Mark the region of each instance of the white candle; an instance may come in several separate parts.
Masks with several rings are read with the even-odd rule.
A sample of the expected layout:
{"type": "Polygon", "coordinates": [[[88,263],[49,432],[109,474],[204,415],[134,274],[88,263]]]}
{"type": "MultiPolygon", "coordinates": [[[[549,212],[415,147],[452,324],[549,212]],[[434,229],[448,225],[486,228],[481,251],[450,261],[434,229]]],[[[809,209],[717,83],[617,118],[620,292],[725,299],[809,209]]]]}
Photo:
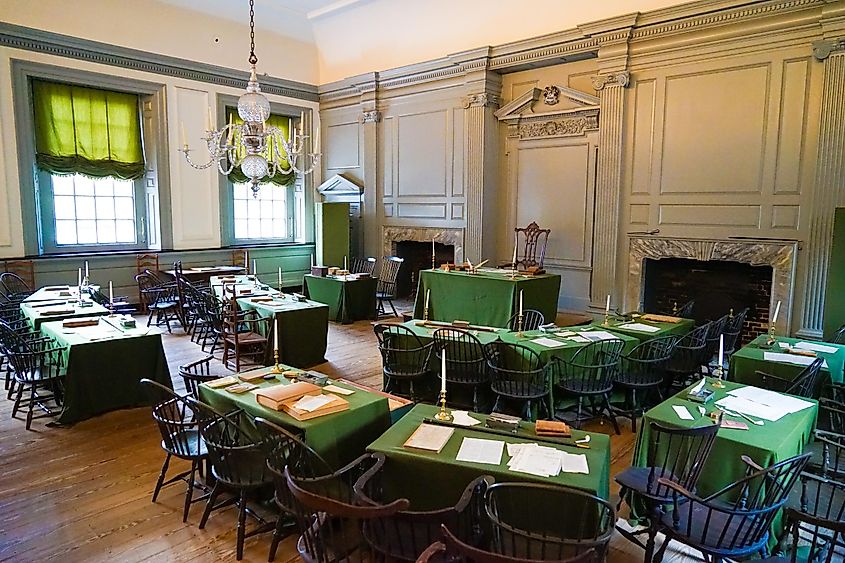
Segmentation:
{"type": "Polygon", "coordinates": [[[278,321],[278,317],[274,317],[274,350],[277,354],[278,353],[279,347],[279,334],[278,321]]]}
{"type": "Polygon", "coordinates": [[[435,249],[435,239],[433,236],[432,241],[432,258],[434,258],[436,254],[435,249]]]}
{"type": "Polygon", "coordinates": [[[251,272],[253,276],[257,276],[257,264],[255,259],[253,259],[252,264],[252,272],[251,272]]]}
{"type": "Polygon", "coordinates": [[[444,393],[446,392],[446,352],[445,347],[442,352],[442,367],[441,372],[442,370],[441,377],[441,392],[444,393]]]}
{"type": "Polygon", "coordinates": [[[113,285],[111,279],[109,282],[109,301],[110,305],[113,305],[113,285]]]}
{"type": "Polygon", "coordinates": [[[78,288],[81,288],[82,284],[82,270],[80,267],[78,270],[78,288]]]}
{"type": "Polygon", "coordinates": [[[430,293],[430,289],[426,289],[425,303],[425,307],[423,308],[427,311],[429,309],[430,293]]]}
{"type": "Polygon", "coordinates": [[[278,284],[281,291],[282,281],[282,269],[280,266],[278,269],[278,284]]]}
{"type": "Polygon", "coordinates": [[[606,314],[609,314],[610,304],[611,298],[610,294],[607,295],[606,304],[606,314]]]}
{"type": "Polygon", "coordinates": [[[517,249],[518,243],[517,234],[515,231],[514,240],[514,244],[512,262],[513,266],[511,267],[515,270],[517,267],[517,249]]]}
{"type": "Polygon", "coordinates": [[[718,363],[718,367],[721,371],[723,365],[724,357],[724,335],[721,333],[719,343],[718,363]]]}
{"type": "Polygon", "coordinates": [[[524,290],[520,290],[519,299],[519,315],[523,315],[523,296],[524,290]]]}
{"type": "Polygon", "coordinates": [[[85,271],[85,277],[89,277],[89,265],[87,259],[84,263],[85,271]]]}
{"type": "Polygon", "coordinates": [[[343,268],[344,270],[348,270],[347,256],[344,256],[343,268]]]}
{"type": "Polygon", "coordinates": [[[778,301],[776,305],[775,311],[773,316],[772,319],[772,325],[776,324],[779,313],[779,312],[781,305],[781,301],[778,301]]]}

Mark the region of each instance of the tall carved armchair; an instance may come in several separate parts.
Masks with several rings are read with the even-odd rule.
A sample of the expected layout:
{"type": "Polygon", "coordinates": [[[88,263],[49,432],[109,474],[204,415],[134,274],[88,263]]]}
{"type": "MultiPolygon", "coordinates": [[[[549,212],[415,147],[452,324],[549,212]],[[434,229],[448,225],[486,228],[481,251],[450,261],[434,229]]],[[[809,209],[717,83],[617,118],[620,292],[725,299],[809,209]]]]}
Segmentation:
{"type": "Polygon", "coordinates": [[[552,229],[541,229],[536,222],[531,222],[527,227],[521,228],[519,227],[515,228],[514,242],[517,248],[517,259],[516,264],[510,262],[500,265],[500,268],[506,268],[527,269],[532,267],[543,268],[545,253],[549,235],[552,229]]]}

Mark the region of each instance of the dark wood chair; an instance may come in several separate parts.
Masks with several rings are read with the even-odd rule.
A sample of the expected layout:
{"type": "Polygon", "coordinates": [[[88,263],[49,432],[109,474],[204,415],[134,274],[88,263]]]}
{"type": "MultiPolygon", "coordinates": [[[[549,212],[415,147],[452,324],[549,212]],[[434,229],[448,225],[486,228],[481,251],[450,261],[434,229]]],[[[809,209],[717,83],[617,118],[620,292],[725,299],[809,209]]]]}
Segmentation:
{"type": "MultiPolygon", "coordinates": [[[[716,366],[717,359],[715,359],[717,355],[721,336],[728,320],[728,314],[709,323],[709,327],[706,339],[706,352],[705,356],[706,360],[704,365],[707,369],[708,373],[712,374],[713,370],[716,366]]],[[[723,374],[728,373],[725,370],[723,374]]]]}
{"type": "Polygon", "coordinates": [[[128,301],[128,296],[112,296],[112,300],[100,290],[95,290],[93,287],[88,289],[92,300],[117,314],[132,314],[137,310],[128,301]]]}
{"type": "Polygon", "coordinates": [[[246,538],[275,529],[275,522],[267,522],[247,506],[252,495],[274,482],[265,461],[266,447],[262,440],[245,431],[249,426],[244,412],[239,410],[228,414],[220,413],[208,405],[192,398],[186,398],[199,419],[199,429],[207,449],[214,483],[198,527],[204,529],[211,512],[235,504],[238,508],[236,559],[241,560],[243,556],[243,545],[246,538]],[[248,514],[259,522],[252,531],[246,532],[246,518],[248,514]],[[230,493],[229,498],[218,502],[220,495],[230,493]]]}
{"type": "Polygon", "coordinates": [[[538,353],[524,345],[507,343],[502,341],[494,341],[485,346],[490,378],[490,386],[496,398],[492,411],[498,411],[512,404],[518,405],[518,415],[528,420],[534,420],[543,414],[547,418],[553,416],[553,408],[551,404],[551,387],[545,365],[538,353]],[[538,406],[536,412],[531,408],[536,402],[538,406]]]}
{"type": "Polygon", "coordinates": [[[0,352],[6,357],[13,382],[10,385],[10,392],[14,388],[14,401],[11,417],[15,418],[21,409],[26,409],[26,430],[30,430],[32,421],[39,418],[57,416],[53,409],[61,406],[62,400],[61,348],[56,346],[48,339],[26,339],[4,322],[0,321],[0,352]],[[37,408],[44,412],[37,415],[33,411],[37,408]]]}
{"type": "Polygon", "coordinates": [[[195,399],[199,400],[198,385],[223,377],[229,374],[217,374],[212,372],[211,367],[211,362],[214,358],[211,354],[198,360],[185,364],[179,366],[179,374],[183,381],[185,389],[195,399]]]}
{"type": "Polygon", "coordinates": [[[844,324],[836,330],[831,336],[829,340],[830,343],[845,345],[845,324],[844,324]]]}
{"type": "Polygon", "coordinates": [[[795,395],[806,398],[814,398],[818,397],[820,391],[819,382],[819,378],[824,361],[822,358],[816,358],[800,372],[797,374],[793,380],[786,379],[760,371],[755,372],[756,376],[761,379],[761,384],[763,388],[795,395]]]}
{"type": "Polygon", "coordinates": [[[152,406],[152,417],[156,421],[162,439],[161,446],[166,455],[151,498],[154,504],[162,488],[178,481],[184,481],[187,486],[183,510],[183,522],[186,522],[192,503],[207,500],[207,496],[192,498],[195,487],[207,493],[206,487],[196,481],[196,473],[203,474],[203,464],[209,458],[205,443],[200,434],[198,419],[186,397],[178,395],[169,388],[151,380],[144,378],[141,383],[151,388],[151,396],[163,397],[152,406]],[[172,456],[191,463],[190,470],[182,472],[165,480],[172,456]]]}
{"type": "Polygon", "coordinates": [[[24,282],[22,283],[32,291],[37,287],[34,266],[34,262],[31,260],[6,260],[3,264],[3,271],[14,275],[24,282]]]}
{"type": "Polygon", "coordinates": [[[456,537],[446,526],[441,526],[441,532],[442,540],[431,544],[417,559],[417,563],[451,562],[474,563],[530,563],[542,561],[544,563],[598,563],[600,560],[594,549],[587,551],[579,555],[561,560],[545,559],[530,559],[522,557],[512,557],[495,553],[467,544],[456,537]]]}
{"type": "Polygon", "coordinates": [[[732,354],[741,347],[741,343],[742,333],[746,317],[749,310],[747,306],[738,313],[731,315],[729,314],[722,332],[724,336],[724,354],[726,359],[729,359],[732,354]]]}
{"type": "MultiPolygon", "coordinates": [[[[474,335],[467,331],[450,328],[442,328],[434,331],[433,338],[435,344],[434,351],[437,358],[437,367],[441,366],[444,350],[446,355],[446,380],[451,404],[462,404],[461,394],[469,392],[472,398],[470,403],[465,405],[472,408],[474,412],[479,412],[481,406],[479,393],[485,391],[489,388],[489,376],[487,360],[483,345],[474,335]]],[[[439,376],[440,370],[435,370],[439,376]]]]}
{"type": "Polygon", "coordinates": [[[667,537],[655,556],[660,561],[670,541],[677,541],[701,552],[715,562],[720,562],[727,558],[738,559],[759,555],[765,556],[772,522],[787,500],[789,493],[809,459],[810,454],[804,454],[783,460],[766,468],[761,467],[747,456],[741,458],[748,468],[747,476],[706,497],[700,497],[670,479],[660,478],[658,483],[672,490],[672,510],[661,517],[661,530],[667,537]]]}
{"type": "Polygon", "coordinates": [[[682,318],[692,318],[693,310],[695,306],[695,300],[690,300],[685,303],[672,311],[672,315],[682,318]]]}
{"type": "MultiPolygon", "coordinates": [[[[817,429],[814,432],[814,441],[805,447],[804,451],[813,454],[807,466],[807,471],[814,473],[823,477],[828,477],[845,482],[845,434],[817,429]]],[[[831,408],[828,404],[820,409],[820,423],[825,410],[831,408]]],[[[845,409],[839,409],[839,416],[845,415],[845,409]]],[[[841,432],[844,427],[837,427],[841,432]]]]}
{"type": "Polygon", "coordinates": [[[135,276],[135,280],[139,287],[139,291],[144,297],[142,301],[146,306],[149,312],[147,326],[152,323],[155,316],[155,326],[166,325],[168,332],[172,332],[171,322],[182,323],[179,314],[179,303],[175,284],[163,284],[147,271],[135,276]]]}
{"type": "Polygon", "coordinates": [[[577,400],[575,418],[567,417],[567,411],[556,414],[556,418],[570,421],[579,429],[582,424],[585,398],[589,403],[591,417],[606,417],[611,422],[616,434],[620,433],[619,428],[610,406],[609,397],[613,387],[613,382],[619,369],[620,355],[625,343],[620,339],[610,339],[590,343],[581,348],[567,361],[555,356],[547,365],[550,379],[564,395],[574,396],[577,400]]]}
{"type": "Polygon", "coordinates": [[[300,536],[296,547],[300,557],[307,563],[334,563],[340,561],[370,561],[368,546],[362,535],[362,524],[373,527],[380,525],[380,521],[392,517],[398,512],[409,507],[408,499],[399,499],[385,505],[367,506],[358,504],[354,489],[355,482],[367,471],[384,463],[384,456],[380,454],[365,454],[342,469],[327,476],[308,478],[293,475],[294,470],[289,464],[284,470],[287,486],[292,496],[295,519],[300,536]]]}
{"type": "Polygon", "coordinates": [[[377,337],[379,350],[381,354],[384,380],[383,390],[416,401],[427,394],[426,380],[430,374],[430,364],[432,352],[434,348],[434,341],[424,344],[414,332],[402,325],[386,323],[376,323],[373,328],[377,337]]]}
{"type": "Polygon", "coordinates": [[[376,257],[356,257],[352,259],[350,273],[365,273],[372,276],[374,274],[376,265],[376,257]]]}
{"type": "Polygon", "coordinates": [[[394,256],[383,258],[379,271],[379,277],[376,290],[376,296],[378,304],[378,317],[387,316],[384,304],[386,301],[390,306],[394,317],[399,316],[392,301],[396,298],[397,278],[404,259],[394,256]]]}
{"type": "Polygon", "coordinates": [[[527,227],[514,229],[516,247],[522,249],[517,251],[517,261],[515,265],[511,262],[500,265],[500,268],[506,268],[527,269],[531,267],[537,267],[542,269],[544,265],[544,260],[548,239],[551,229],[541,229],[536,222],[531,222],[527,227]]]}
{"type": "Polygon", "coordinates": [[[615,510],[607,501],[587,492],[563,486],[538,483],[497,483],[490,486],[485,496],[485,507],[492,529],[490,549],[494,552],[511,557],[546,560],[563,560],[594,550],[601,560],[605,557],[610,539],[614,532],[615,510]]]}
{"type": "Polygon", "coordinates": [[[263,365],[269,339],[263,334],[270,334],[269,319],[260,317],[255,310],[239,311],[236,296],[232,296],[228,300],[228,305],[224,311],[222,342],[223,342],[223,364],[230,369],[229,360],[231,354],[234,358],[235,372],[241,372],[241,359],[246,358],[259,365],[263,365]]]}
{"type": "MultiPolygon", "coordinates": [[[[442,525],[454,531],[461,540],[473,545],[481,541],[482,525],[480,518],[483,507],[484,494],[494,481],[492,476],[480,476],[469,483],[455,505],[424,511],[410,509],[397,512],[390,518],[379,522],[379,526],[364,525],[363,534],[372,551],[376,554],[377,560],[414,562],[429,545],[439,539],[442,525]]],[[[388,504],[396,499],[390,497],[385,492],[382,480],[383,472],[381,466],[372,468],[363,474],[354,485],[355,493],[362,504],[369,506],[376,506],[388,504]]]]}
{"type": "MultiPolygon", "coordinates": [[[[544,315],[539,311],[531,309],[523,311],[523,317],[521,330],[528,331],[537,330],[541,325],[545,324],[545,320],[544,315]]],[[[510,331],[515,332],[520,330],[519,314],[517,311],[509,320],[507,325],[510,331]]]]}
{"type": "Polygon", "coordinates": [[[5,272],[0,275],[0,290],[9,301],[16,302],[21,301],[33,293],[32,287],[20,276],[11,272],[5,272]]]}
{"type": "Polygon", "coordinates": [[[710,329],[710,322],[695,328],[676,343],[671,358],[665,367],[666,377],[664,384],[664,388],[667,394],[686,387],[694,381],[702,377],[701,366],[707,362],[707,334],[710,329]]]}
{"type": "Polygon", "coordinates": [[[654,552],[656,535],[659,530],[660,521],[673,499],[673,491],[658,482],[663,478],[668,479],[683,486],[687,490],[694,491],[704,465],[712,449],[721,420],[714,424],[686,429],[682,428],[669,428],[654,422],[649,423],[650,438],[647,448],[645,467],[628,467],[614,478],[621,486],[617,511],[624,500],[632,507],[636,504],[644,505],[648,526],[641,531],[631,532],[617,525],[617,530],[625,537],[645,550],[644,561],[651,562],[654,552]],[[647,539],[644,544],[638,536],[647,534],[647,539]]]}
{"type": "Polygon", "coordinates": [[[648,395],[656,393],[661,401],[663,397],[661,388],[664,384],[667,375],[666,368],[670,360],[679,337],[672,335],[652,339],[640,343],[627,354],[621,355],[619,369],[614,377],[614,384],[624,390],[626,394],[625,407],[614,409],[614,415],[626,417],[631,421],[632,432],[636,432],[636,420],[651,404],[648,400],[648,395]]]}
{"type": "Polygon", "coordinates": [[[840,563],[845,560],[845,516],[840,511],[838,519],[821,518],[798,510],[786,509],[787,533],[784,539],[790,543],[786,555],[762,559],[757,563],[840,563]]]}

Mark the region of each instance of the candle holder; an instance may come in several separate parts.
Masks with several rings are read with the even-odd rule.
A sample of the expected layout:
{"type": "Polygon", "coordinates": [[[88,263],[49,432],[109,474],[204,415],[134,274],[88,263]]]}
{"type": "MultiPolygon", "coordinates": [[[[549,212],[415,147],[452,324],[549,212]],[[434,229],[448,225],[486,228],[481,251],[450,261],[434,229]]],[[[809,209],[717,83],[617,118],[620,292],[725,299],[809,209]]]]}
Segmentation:
{"type": "Polygon", "coordinates": [[[436,257],[434,252],[432,252],[431,260],[432,266],[432,270],[436,270],[436,257]]]}
{"type": "Polygon", "coordinates": [[[429,319],[429,311],[428,307],[425,307],[423,313],[423,319],[424,321],[428,321],[429,319]]]}
{"type": "Polygon", "coordinates": [[[609,326],[610,322],[609,320],[610,318],[610,314],[608,310],[605,311],[604,322],[603,320],[602,326],[606,326],[605,327],[609,326]]]}
{"type": "Polygon", "coordinates": [[[441,391],[439,400],[440,404],[440,411],[434,415],[434,418],[439,421],[446,422],[451,422],[454,420],[452,415],[446,410],[446,391],[441,391]]]}
{"type": "Polygon", "coordinates": [[[715,388],[720,388],[718,389],[724,388],[724,384],[722,379],[723,375],[723,368],[719,365],[713,372],[713,374],[716,379],[711,385],[715,388]]]}
{"type": "Polygon", "coordinates": [[[517,337],[522,339],[523,335],[523,326],[524,328],[523,321],[524,317],[522,312],[520,312],[518,316],[518,328],[517,337]]]}
{"type": "Polygon", "coordinates": [[[776,343],[775,328],[774,323],[769,323],[768,336],[766,343],[767,347],[772,347],[776,343]]]}
{"type": "Polygon", "coordinates": [[[509,275],[510,279],[516,279],[518,275],[517,272],[516,266],[517,265],[513,264],[511,269],[511,273],[509,275]]]}
{"type": "Polygon", "coordinates": [[[88,276],[87,275],[83,277],[81,286],[80,287],[80,293],[83,288],[87,290],[88,289],[90,285],[90,281],[88,276]]]}
{"type": "Polygon", "coordinates": [[[268,372],[274,374],[279,374],[283,373],[283,371],[280,366],[279,363],[279,357],[278,350],[274,348],[274,364],[273,368],[268,372]]]}

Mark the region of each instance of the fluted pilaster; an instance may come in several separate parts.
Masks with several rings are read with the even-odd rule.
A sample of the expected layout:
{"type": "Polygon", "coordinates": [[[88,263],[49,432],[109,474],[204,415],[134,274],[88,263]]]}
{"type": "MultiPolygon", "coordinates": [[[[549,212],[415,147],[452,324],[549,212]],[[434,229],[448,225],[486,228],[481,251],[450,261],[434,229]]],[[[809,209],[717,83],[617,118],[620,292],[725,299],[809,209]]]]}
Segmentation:
{"type": "Polygon", "coordinates": [[[491,167],[491,156],[495,148],[495,141],[491,138],[496,130],[492,111],[498,106],[498,96],[486,93],[468,95],[464,100],[464,116],[465,138],[464,153],[465,173],[464,182],[466,198],[466,226],[463,255],[473,258],[481,259],[490,248],[485,248],[485,237],[491,242],[495,225],[491,224],[490,217],[485,222],[485,185],[495,181],[495,169],[491,167]],[[485,223],[489,231],[485,233],[485,223]]]}

